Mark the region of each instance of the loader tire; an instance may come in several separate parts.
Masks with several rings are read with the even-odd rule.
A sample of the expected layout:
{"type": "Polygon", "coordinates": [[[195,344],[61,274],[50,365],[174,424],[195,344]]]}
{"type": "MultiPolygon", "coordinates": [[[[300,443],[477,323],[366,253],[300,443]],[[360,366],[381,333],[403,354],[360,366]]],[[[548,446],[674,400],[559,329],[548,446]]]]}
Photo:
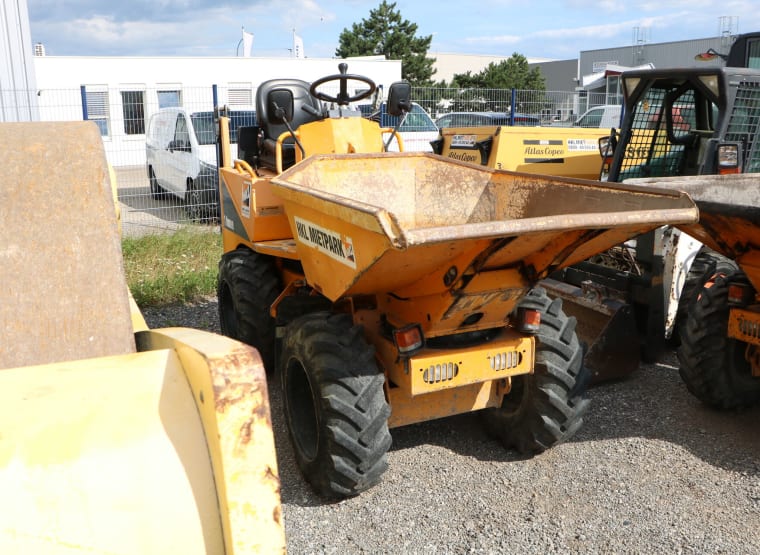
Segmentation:
{"type": "Polygon", "coordinates": [[[272,259],[245,248],[239,248],[223,255],[219,265],[219,272],[217,290],[220,325],[222,334],[254,346],[259,352],[267,372],[271,374],[274,369],[275,341],[275,320],[270,315],[270,307],[279,295],[280,287],[278,275],[272,259]]]}
{"type": "Polygon", "coordinates": [[[391,411],[384,394],[384,375],[378,370],[373,348],[364,339],[361,327],[353,324],[349,315],[315,312],[298,318],[289,324],[285,335],[280,367],[285,417],[298,466],[314,490],[323,497],[338,498],[354,496],[378,483],[387,466],[387,452],[392,442],[387,423],[391,411]]]}
{"type": "Polygon", "coordinates": [[[542,287],[531,290],[517,306],[540,310],[541,314],[540,328],[536,336],[535,373],[512,377],[512,390],[504,397],[501,407],[483,410],[487,431],[501,440],[506,448],[513,448],[526,455],[537,454],[569,438],[581,427],[584,413],[589,405],[585,393],[590,377],[590,372],[582,363],[582,348],[575,333],[576,319],[565,315],[562,309],[562,299],[551,300],[542,287]]]}
{"type": "Polygon", "coordinates": [[[686,324],[688,317],[689,304],[693,301],[697,293],[708,279],[713,275],[718,262],[726,260],[725,257],[703,246],[696,256],[687,275],[681,294],[677,311],[674,329],[671,337],[676,348],[680,343],[680,331],[686,324]]]}
{"type": "Polygon", "coordinates": [[[688,307],[688,318],[680,330],[681,345],[678,350],[679,373],[689,392],[706,405],[720,409],[731,409],[749,406],[760,401],[760,379],[752,376],[751,367],[745,357],[747,344],[727,336],[729,311],[728,298],[728,282],[744,276],[735,263],[726,258],[717,262],[713,276],[708,279],[688,307]]]}

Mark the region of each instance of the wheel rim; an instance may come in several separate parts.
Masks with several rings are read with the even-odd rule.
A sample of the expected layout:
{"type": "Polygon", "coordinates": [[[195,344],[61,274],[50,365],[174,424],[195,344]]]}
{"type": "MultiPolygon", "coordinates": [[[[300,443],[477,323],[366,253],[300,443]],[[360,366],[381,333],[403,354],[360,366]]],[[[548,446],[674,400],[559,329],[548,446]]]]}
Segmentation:
{"type": "Polygon", "coordinates": [[[287,409],[290,417],[291,431],[296,448],[307,462],[313,461],[317,455],[319,439],[318,420],[311,384],[304,366],[298,360],[290,360],[284,377],[287,381],[286,394],[287,409]]]}

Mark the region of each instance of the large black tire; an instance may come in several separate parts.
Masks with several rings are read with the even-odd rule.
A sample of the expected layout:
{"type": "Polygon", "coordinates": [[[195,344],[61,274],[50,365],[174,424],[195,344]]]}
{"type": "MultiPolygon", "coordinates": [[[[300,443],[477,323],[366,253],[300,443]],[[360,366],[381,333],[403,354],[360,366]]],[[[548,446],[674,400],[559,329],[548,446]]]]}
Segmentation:
{"type": "Polygon", "coordinates": [[[148,169],[150,189],[153,199],[158,200],[165,200],[168,196],[168,192],[162,188],[159,184],[151,165],[148,169]]]}
{"type": "Polygon", "coordinates": [[[540,310],[541,314],[541,324],[537,335],[534,373],[515,377],[512,381],[512,389],[503,401],[501,407],[483,410],[487,430],[502,441],[506,448],[514,448],[523,454],[536,454],[570,438],[581,426],[588,403],[585,393],[591,374],[582,363],[582,349],[575,332],[576,320],[563,314],[561,298],[551,300],[541,287],[530,291],[517,306],[540,310]]]}
{"type": "Polygon", "coordinates": [[[716,266],[719,262],[727,260],[725,257],[706,247],[702,247],[696,256],[692,264],[686,277],[679,301],[674,328],[671,338],[676,347],[680,342],[680,329],[684,327],[688,318],[689,304],[693,302],[706,281],[715,273],[716,266]]]}
{"type": "Polygon", "coordinates": [[[744,277],[736,264],[728,259],[721,259],[717,263],[712,276],[703,285],[688,307],[688,317],[680,332],[681,344],[678,351],[679,373],[689,392],[706,405],[720,409],[732,409],[751,405],[760,401],[760,379],[753,377],[750,366],[745,357],[746,343],[727,337],[729,309],[728,300],[728,282],[744,277]]]}
{"type": "Polygon", "coordinates": [[[361,327],[353,324],[349,315],[318,312],[300,317],[289,324],[285,335],[280,369],[285,416],[298,466],[315,491],[326,498],[353,496],[377,484],[387,467],[387,452],[392,442],[387,423],[391,411],[383,391],[384,375],[378,371],[373,348],[363,338],[361,327]]]}
{"type": "Polygon", "coordinates": [[[239,248],[223,255],[219,265],[219,270],[217,290],[220,325],[223,334],[251,345],[258,350],[268,373],[274,371],[275,337],[275,320],[270,315],[269,309],[280,293],[280,282],[273,259],[244,248],[239,248]]]}

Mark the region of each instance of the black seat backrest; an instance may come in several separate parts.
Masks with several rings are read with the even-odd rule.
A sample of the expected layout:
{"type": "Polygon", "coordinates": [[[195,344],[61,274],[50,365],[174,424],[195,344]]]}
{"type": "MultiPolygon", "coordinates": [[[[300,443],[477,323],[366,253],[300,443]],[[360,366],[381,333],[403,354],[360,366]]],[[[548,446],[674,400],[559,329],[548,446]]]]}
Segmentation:
{"type": "MultiPolygon", "coordinates": [[[[263,82],[259,87],[256,94],[256,102],[257,120],[263,132],[263,140],[260,155],[261,164],[274,167],[275,154],[274,152],[276,141],[279,135],[287,131],[287,126],[283,123],[272,123],[270,119],[268,97],[271,92],[280,89],[291,90],[294,101],[293,119],[290,124],[294,131],[302,124],[318,120],[319,117],[302,109],[303,105],[308,105],[315,109],[318,113],[322,112],[320,101],[309,93],[310,83],[297,79],[274,79],[263,82]]],[[[293,139],[287,139],[283,146],[283,169],[293,164],[295,156],[293,139]]]]}

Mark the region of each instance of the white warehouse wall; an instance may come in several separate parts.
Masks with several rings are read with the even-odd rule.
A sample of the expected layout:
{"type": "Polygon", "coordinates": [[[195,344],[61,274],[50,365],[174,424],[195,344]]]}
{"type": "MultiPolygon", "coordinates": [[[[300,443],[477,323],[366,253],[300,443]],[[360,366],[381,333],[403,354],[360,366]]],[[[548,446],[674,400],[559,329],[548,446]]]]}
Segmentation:
{"type": "Polygon", "coordinates": [[[0,122],[31,121],[37,119],[35,88],[35,74],[32,62],[31,37],[26,0],[3,0],[0,4],[0,122]]]}
{"type": "MultiPolygon", "coordinates": [[[[144,115],[145,123],[158,108],[157,90],[181,90],[182,105],[194,110],[209,110],[213,109],[212,85],[218,85],[218,105],[223,106],[229,104],[228,89],[251,90],[250,99],[255,99],[256,89],[261,82],[275,78],[296,78],[311,82],[321,77],[339,73],[338,64],[345,61],[348,65],[348,73],[369,77],[386,92],[391,83],[401,79],[401,61],[373,57],[348,59],[209,57],[74,57],[34,56],[37,94],[41,120],[83,120],[81,87],[86,86],[88,91],[107,89],[109,106],[109,134],[103,138],[109,162],[115,166],[145,165],[145,136],[141,134],[126,135],[125,131],[121,91],[145,90],[144,115]]],[[[362,83],[352,82],[348,86],[362,88],[362,83]]]]}

